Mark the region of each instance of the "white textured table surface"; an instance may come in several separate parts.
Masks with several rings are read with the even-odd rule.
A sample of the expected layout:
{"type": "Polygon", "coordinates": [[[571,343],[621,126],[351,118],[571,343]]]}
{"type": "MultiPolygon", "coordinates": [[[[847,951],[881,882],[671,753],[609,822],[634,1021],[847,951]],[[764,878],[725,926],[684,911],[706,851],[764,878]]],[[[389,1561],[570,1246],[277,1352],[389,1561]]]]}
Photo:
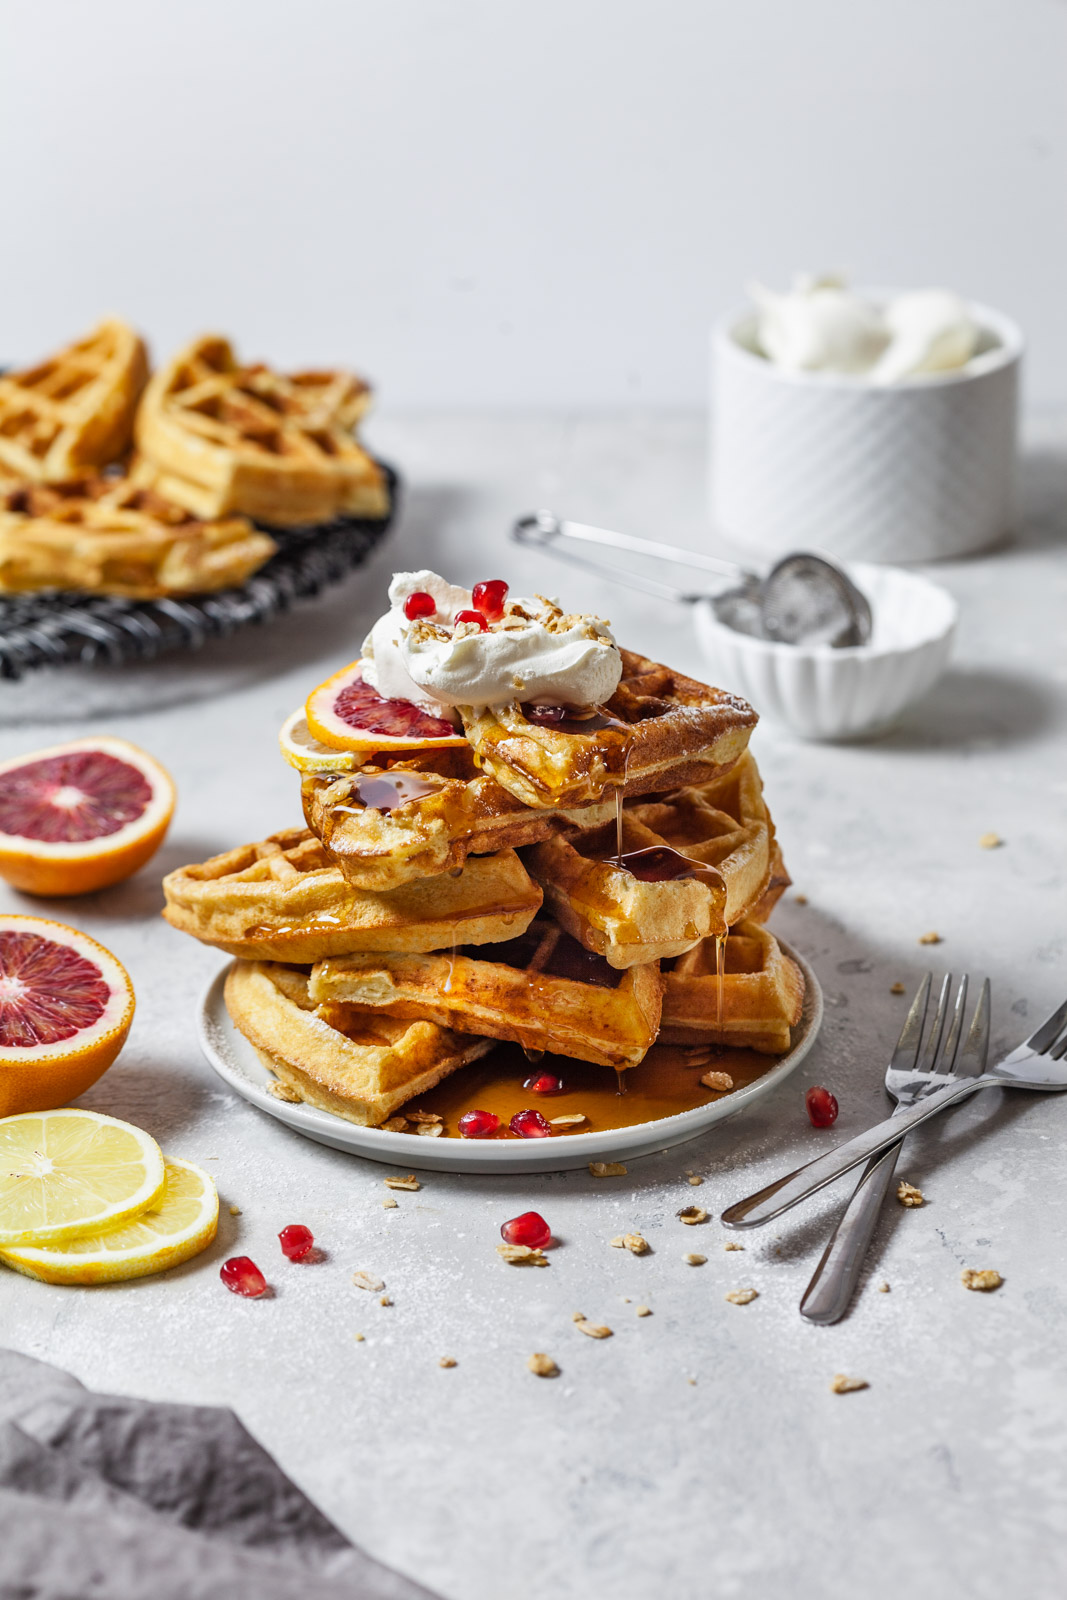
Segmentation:
{"type": "MultiPolygon", "coordinates": [[[[825,1082],[842,1105],[835,1135],[857,1131],[885,1110],[880,1070],[907,1003],[889,993],[931,964],[993,976],[995,1045],[1013,1041],[1067,993],[1064,820],[1067,797],[1067,589],[1065,479],[1052,424],[1032,430],[1022,539],[1000,554],[939,569],[964,613],[954,670],[896,732],[866,747],[804,747],[762,727],[753,740],[795,885],[773,923],[815,963],[828,1001],[824,1036],[795,1078],[761,1105],[689,1146],[632,1164],[628,1178],[597,1182],[583,1173],[522,1180],[434,1176],[384,1211],[383,1168],[307,1143],[224,1091],[198,1054],[193,1025],[199,994],[220,960],[159,920],[161,872],[298,820],[297,781],[275,753],[276,728],[314,682],[355,654],[393,567],[429,564],[464,582],[497,575],[608,612],[622,640],[700,676],[700,656],[683,613],[509,548],[503,534],[514,513],[548,502],[574,516],[698,545],[704,538],[702,424],[698,418],[492,420],[416,417],[376,423],[373,439],[410,485],[392,543],[341,591],[279,623],[143,673],[42,678],[0,689],[0,756],[104,728],[144,744],[173,770],[181,795],[175,825],[157,861],[131,882],[94,898],[46,907],[109,944],[133,973],[139,1010],[128,1049],[86,1103],[146,1125],[168,1149],[215,1172],[224,1204],[218,1244],[207,1256],[157,1281],[70,1291],[0,1274],[0,1339],[106,1390],[231,1405],[327,1513],[373,1553],[457,1600],[688,1597],[1040,1597],[1061,1593],[1067,1576],[1065,1146],[1067,1099],[989,1096],[912,1139],[899,1171],[926,1191],[923,1209],[890,1208],[877,1237],[868,1284],[847,1320],[831,1330],[806,1326],[796,1306],[849,1180],[727,1254],[718,1222],[684,1229],[673,1213],[697,1200],[712,1213],[826,1146],[803,1112],[804,1087],[825,1082]],[[500,1221],[535,1206],[563,1242],[543,1272],[508,1268],[495,1255],[500,1221]],[[277,1286],[274,1300],[245,1303],[220,1286],[218,1263],[248,1251],[277,1286]],[[290,1220],[310,1224],[329,1259],[308,1268],[284,1263],[274,1236],[290,1220]],[[1006,1282],[991,1296],[964,1292],[961,1268],[995,1266],[1006,1282]],[[355,1266],[385,1278],[392,1307],[351,1286],[355,1266]],[[630,1228],[645,1233],[655,1253],[638,1259],[607,1244],[630,1228]],[[576,1309],[614,1328],[612,1340],[583,1339],[571,1324],[576,1309]],[[563,1376],[541,1382],[524,1365],[533,1350],[551,1352],[563,1376]],[[866,1378],[869,1390],[837,1397],[828,1386],[837,1371],[866,1378]],[[760,1298],[736,1307],[723,1294],[751,1284],[760,1298]],[[1002,849],[978,847],[988,829],[1003,835],[1002,849]],[[944,937],[934,950],[916,942],[930,928],[944,937]]],[[[5,889],[4,909],[41,909],[5,889]]]]}

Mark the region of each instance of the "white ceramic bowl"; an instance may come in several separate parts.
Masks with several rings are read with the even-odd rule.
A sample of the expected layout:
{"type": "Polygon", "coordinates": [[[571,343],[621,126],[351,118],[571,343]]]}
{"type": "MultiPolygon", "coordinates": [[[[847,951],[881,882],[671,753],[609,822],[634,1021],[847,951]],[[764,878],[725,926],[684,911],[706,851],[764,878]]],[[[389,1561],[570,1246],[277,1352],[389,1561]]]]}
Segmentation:
{"type": "MultiPolygon", "coordinates": [[[[977,356],[961,371],[910,379],[889,387],[875,387],[858,377],[781,370],[756,351],[756,312],[736,312],[717,325],[712,340],[711,479],[712,516],[718,531],[737,551],[772,559],[811,546],[839,558],[894,562],[945,558],[984,548],[1004,536],[1013,524],[1019,372],[1024,341],[1015,323],[992,309],[972,302],[969,310],[984,331],[977,356]]],[[[866,290],[872,300],[888,298],[889,290],[866,290]]]]}
{"type": "Polygon", "coordinates": [[[892,567],[850,563],[846,570],[871,603],[873,618],[872,641],[854,648],[804,647],[763,640],[737,631],[718,620],[709,600],[694,607],[698,636],[715,681],[746,697],[761,716],[786,726],[804,739],[831,741],[869,737],[885,731],[939,679],[950,657],[958,613],[955,600],[944,588],[915,573],[892,567]]]}

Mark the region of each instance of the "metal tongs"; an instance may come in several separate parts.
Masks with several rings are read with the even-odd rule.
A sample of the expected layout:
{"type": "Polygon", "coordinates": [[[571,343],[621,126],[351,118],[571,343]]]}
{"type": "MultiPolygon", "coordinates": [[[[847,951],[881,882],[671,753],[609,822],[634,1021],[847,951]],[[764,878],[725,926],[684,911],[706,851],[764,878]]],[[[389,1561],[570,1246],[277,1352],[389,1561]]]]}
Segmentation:
{"type": "Polygon", "coordinates": [[[511,537],[522,546],[540,548],[565,561],[642,592],[684,604],[710,603],[718,619],[736,630],[781,643],[849,647],[868,643],[872,629],[870,603],[845,572],[827,559],[811,552],[795,552],[781,559],[764,576],[726,560],[682,548],[562,519],[553,511],[541,510],[516,520],[511,537]],[[667,583],[593,560],[568,547],[573,544],[620,550],[714,574],[733,581],[731,587],[712,593],[682,590],[667,583]]]}

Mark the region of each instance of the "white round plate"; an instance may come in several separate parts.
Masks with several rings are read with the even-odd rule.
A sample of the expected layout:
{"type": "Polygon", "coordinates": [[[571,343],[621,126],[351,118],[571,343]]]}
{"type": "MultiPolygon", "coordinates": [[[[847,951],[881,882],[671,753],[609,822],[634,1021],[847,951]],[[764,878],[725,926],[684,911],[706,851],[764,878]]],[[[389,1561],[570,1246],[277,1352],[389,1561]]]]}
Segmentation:
{"type": "Polygon", "coordinates": [[[473,1173],[548,1172],[582,1167],[591,1161],[641,1156],[688,1141],[768,1094],[796,1069],[813,1045],[822,1023],[823,1003],[819,982],[808,963],[781,939],[781,948],[799,965],[807,982],[802,1017],[793,1034],[792,1048],[765,1075],[726,1096],[689,1111],[627,1127],[572,1134],[547,1140],[496,1140],[481,1142],[451,1136],[432,1140],[373,1127],[363,1127],[308,1105],[279,1100],[268,1091],[273,1078],[231,1020],[222,997],[227,967],[212,980],[205,993],[197,1022],[201,1047],[211,1066],[233,1090],[263,1111],[314,1141],[392,1166],[473,1173]]]}

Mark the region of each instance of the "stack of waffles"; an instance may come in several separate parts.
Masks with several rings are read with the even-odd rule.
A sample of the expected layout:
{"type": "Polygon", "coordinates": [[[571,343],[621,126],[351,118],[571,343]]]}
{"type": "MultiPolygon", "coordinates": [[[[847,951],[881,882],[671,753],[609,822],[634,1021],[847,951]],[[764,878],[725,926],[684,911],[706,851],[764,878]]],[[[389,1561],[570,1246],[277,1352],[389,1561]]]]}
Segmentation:
{"type": "Polygon", "coordinates": [[[243,582],[277,550],[274,539],[256,523],[278,528],[321,524],[342,515],[382,518],[389,510],[385,474],[357,443],[354,430],[369,405],[370,391],[364,381],[340,370],[279,374],[262,365],[242,366],[223,337],[198,338],[151,378],[144,342],[123,321],[111,319],[33,368],[0,375],[0,593],[61,588],[146,600],[212,591],[243,582]]]}
{"type": "MultiPolygon", "coordinates": [[[[166,918],[177,928],[236,957],[224,990],[231,1017],[277,1080],[273,1091],[365,1125],[464,1135],[470,1116],[451,1127],[410,1108],[410,1102],[505,1041],[521,1046],[531,1061],[545,1053],[633,1075],[657,1045],[669,1045],[699,1104],[722,1090],[699,1082],[720,1046],[780,1055],[800,1019],[804,978],[764,925],[788,881],[748,740],[757,718],[745,701],[623,650],[611,698],[597,706],[461,705],[453,718],[378,692],[365,658],[320,687],[282,729],[282,754],[300,771],[305,823],[175,872],[165,880],[166,918]]],[[[482,633],[459,612],[453,626],[480,646],[482,633]]],[[[540,1117],[536,1133],[561,1132],[540,1117]]],[[[512,1049],[519,1078],[526,1062],[512,1049]]]]}

